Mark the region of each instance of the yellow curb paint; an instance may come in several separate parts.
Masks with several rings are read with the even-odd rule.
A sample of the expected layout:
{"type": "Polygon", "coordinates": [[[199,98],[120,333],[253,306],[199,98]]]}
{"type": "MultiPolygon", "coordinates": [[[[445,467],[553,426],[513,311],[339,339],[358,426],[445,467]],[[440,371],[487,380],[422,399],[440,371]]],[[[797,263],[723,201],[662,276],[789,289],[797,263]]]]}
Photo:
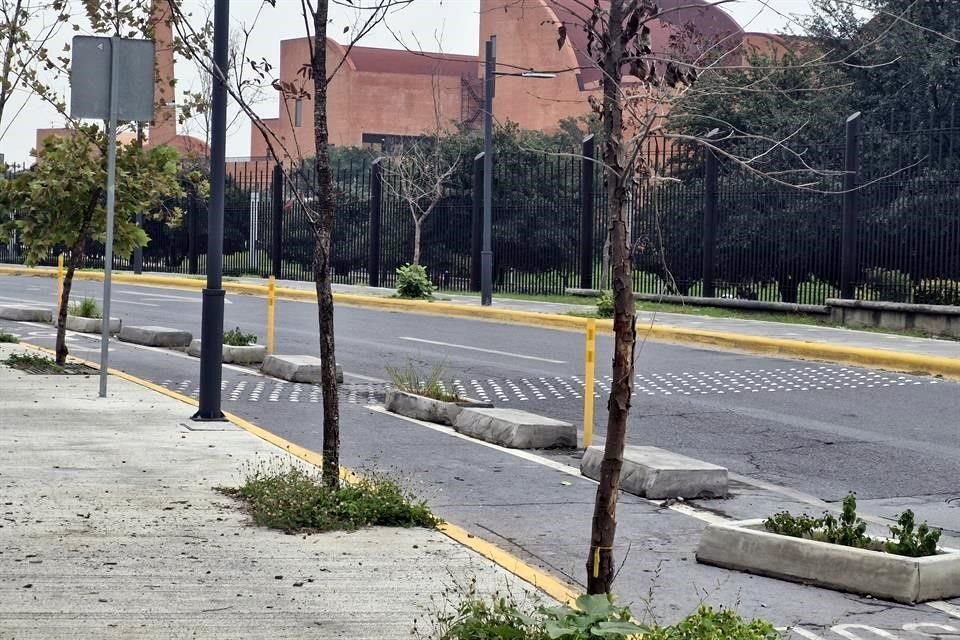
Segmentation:
{"type": "MultiPolygon", "coordinates": [[[[528,583],[562,604],[573,606],[579,593],[558,579],[530,565],[506,551],[469,533],[465,529],[448,522],[442,522],[436,527],[441,533],[493,562],[515,576],[528,583]]],[[[230,412],[224,412],[225,418],[234,425],[308,463],[318,467],[322,466],[322,455],[293,443],[230,412]]],[[[128,373],[110,368],[110,374],[191,406],[198,406],[198,402],[192,398],[128,373]]],[[[340,475],[342,480],[352,484],[362,480],[361,476],[349,468],[341,466],[340,475]]],[[[21,346],[50,354],[55,352],[40,346],[21,342],[21,346]]],[[[70,356],[70,360],[98,369],[97,363],[70,356]]]]}
{"type": "MultiPolygon", "coordinates": [[[[922,355],[878,349],[844,346],[827,343],[656,325],[638,330],[641,337],[658,341],[680,344],[697,344],[769,355],[781,356],[908,373],[937,375],[960,380],[960,359],[922,355]]],[[[347,306],[500,322],[543,328],[584,331],[587,325],[587,318],[523,311],[483,308],[474,306],[406,300],[334,293],[335,303],[347,306]]],[[[137,285],[190,289],[203,289],[204,281],[198,279],[119,274],[114,281],[137,285]]],[[[315,302],[317,297],[314,291],[277,287],[276,296],[282,299],[315,302]]],[[[267,286],[225,282],[224,289],[243,295],[266,296],[267,286]]],[[[0,266],[0,274],[56,277],[56,270],[0,266]]],[[[596,320],[597,332],[612,334],[612,320],[596,320]]],[[[94,280],[102,279],[102,272],[77,272],[76,278],[94,280]]]]}

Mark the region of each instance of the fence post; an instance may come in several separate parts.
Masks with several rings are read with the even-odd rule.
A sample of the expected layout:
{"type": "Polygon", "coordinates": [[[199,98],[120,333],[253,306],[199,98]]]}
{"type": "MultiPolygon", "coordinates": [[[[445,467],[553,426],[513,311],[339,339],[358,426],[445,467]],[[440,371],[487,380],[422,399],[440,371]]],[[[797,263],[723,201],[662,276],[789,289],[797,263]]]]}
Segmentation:
{"type": "Polygon", "coordinates": [[[594,253],[594,212],[595,138],[591,133],[582,140],[581,177],[581,206],[580,289],[593,289],[594,253]]]}
{"type": "Polygon", "coordinates": [[[282,167],[278,164],[274,166],[271,185],[272,237],[271,247],[272,263],[272,275],[282,279],[282,237],[283,215],[284,178],[282,167]]]}
{"type": "Polygon", "coordinates": [[[260,201],[260,192],[251,189],[249,193],[249,222],[248,255],[248,268],[252,270],[258,270],[258,252],[257,248],[258,240],[259,215],[260,201]]]}
{"type": "Polygon", "coordinates": [[[840,283],[841,297],[845,299],[853,299],[857,269],[856,250],[856,221],[858,172],[860,163],[859,152],[859,140],[861,113],[857,111],[846,119],[846,144],[844,164],[844,191],[841,230],[841,250],[840,283]]]}
{"type": "Polygon", "coordinates": [[[199,214],[196,195],[191,193],[188,199],[188,213],[189,217],[188,226],[188,270],[190,274],[197,274],[199,270],[198,265],[198,249],[197,245],[199,233],[199,214]]]}
{"type": "Polygon", "coordinates": [[[369,208],[369,226],[368,231],[369,235],[368,258],[368,283],[370,287],[379,287],[381,270],[381,234],[383,178],[383,164],[384,158],[379,158],[371,164],[370,182],[371,194],[369,208]]]}
{"type": "Polygon", "coordinates": [[[714,272],[717,219],[718,181],[718,160],[714,152],[710,149],[706,149],[705,166],[702,253],[702,296],[710,298],[715,296],[714,272]]]}
{"type": "Polygon", "coordinates": [[[471,225],[471,268],[470,287],[471,291],[481,291],[482,236],[483,230],[483,175],[484,153],[482,152],[475,156],[473,164],[472,214],[471,225]]]}

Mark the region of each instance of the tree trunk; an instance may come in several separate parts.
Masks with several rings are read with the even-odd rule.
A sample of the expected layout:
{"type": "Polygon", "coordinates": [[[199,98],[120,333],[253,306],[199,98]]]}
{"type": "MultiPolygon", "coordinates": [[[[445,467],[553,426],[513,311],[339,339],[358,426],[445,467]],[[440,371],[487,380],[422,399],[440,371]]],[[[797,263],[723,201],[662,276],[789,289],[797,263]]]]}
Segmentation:
{"type": "Polygon", "coordinates": [[[422,230],[422,218],[418,218],[414,215],[414,243],[413,264],[420,265],[422,230]]]}
{"type": "Polygon", "coordinates": [[[622,0],[612,0],[609,13],[608,44],[604,56],[603,104],[606,139],[604,150],[609,225],[611,282],[615,305],[614,329],[615,339],[611,390],[609,399],[605,447],[592,524],[590,548],[586,565],[588,594],[610,593],[614,575],[613,548],[616,529],[616,510],[628,418],[631,401],[635,336],[635,312],[628,233],[628,203],[626,185],[632,176],[632,168],[624,165],[624,158],[629,157],[629,151],[624,149],[623,118],[620,92],[623,49],[621,38],[624,17],[622,0]]]}
{"type": "Polygon", "coordinates": [[[328,147],[329,135],[326,109],[327,103],[326,36],[328,17],[328,0],[320,0],[313,16],[315,35],[312,63],[314,87],[315,162],[317,181],[317,210],[311,218],[315,242],[313,266],[318,302],[319,339],[322,364],[321,383],[323,398],[323,412],[322,475],[324,483],[331,489],[339,489],[339,450],[340,446],[338,390],[337,386],[334,329],[334,308],[330,276],[330,254],[334,223],[334,197],[328,147]]]}
{"type": "Polygon", "coordinates": [[[77,268],[81,266],[84,258],[85,238],[82,238],[71,250],[70,257],[64,278],[62,292],[59,304],[56,327],[57,331],[55,348],[56,356],[56,363],[61,366],[65,364],[68,351],[65,341],[66,321],[73,278],[77,268]]]}

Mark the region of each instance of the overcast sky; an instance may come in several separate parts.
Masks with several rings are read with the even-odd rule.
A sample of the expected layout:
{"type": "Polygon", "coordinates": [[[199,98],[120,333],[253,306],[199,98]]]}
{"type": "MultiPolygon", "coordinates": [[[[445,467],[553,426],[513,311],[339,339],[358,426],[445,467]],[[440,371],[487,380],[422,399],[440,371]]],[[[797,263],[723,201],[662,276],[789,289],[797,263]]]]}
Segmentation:
{"type": "MultiPolygon", "coordinates": [[[[408,47],[441,50],[449,53],[478,54],[478,0],[417,0],[405,8],[392,12],[387,21],[390,28],[379,28],[361,42],[368,46],[400,48],[395,37],[400,37],[408,47]]],[[[261,0],[233,0],[231,10],[235,29],[256,23],[248,45],[247,56],[254,59],[265,58],[275,64],[279,63],[279,40],[303,36],[303,23],[298,11],[299,3],[292,0],[278,0],[276,8],[267,7],[260,10],[261,0]]],[[[61,126],[61,121],[52,109],[36,99],[21,94],[13,105],[9,105],[4,115],[3,129],[0,133],[0,152],[4,153],[7,161],[26,161],[35,142],[35,131],[38,127],[61,126]]],[[[737,0],[723,6],[747,31],[782,32],[796,26],[793,17],[809,10],[809,0],[737,0]]],[[[227,152],[229,156],[246,156],[249,152],[249,125],[239,119],[229,134],[227,152]]],[[[344,27],[354,24],[356,17],[350,10],[332,3],[332,34],[341,34],[344,27]]],[[[189,64],[178,64],[177,72],[179,88],[197,88],[197,73],[189,64]]],[[[271,100],[261,105],[257,110],[267,117],[276,116],[277,102],[270,96],[271,100]]],[[[201,13],[213,0],[184,0],[185,5],[201,13]]],[[[74,34],[64,31],[56,50],[74,34]]]]}

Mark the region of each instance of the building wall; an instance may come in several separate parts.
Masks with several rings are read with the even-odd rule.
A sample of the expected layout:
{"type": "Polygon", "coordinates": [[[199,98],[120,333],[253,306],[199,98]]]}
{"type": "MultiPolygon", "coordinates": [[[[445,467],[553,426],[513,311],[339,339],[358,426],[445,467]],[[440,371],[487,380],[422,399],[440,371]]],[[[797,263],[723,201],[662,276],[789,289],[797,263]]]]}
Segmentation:
{"type": "MultiPolygon", "coordinates": [[[[365,134],[382,134],[402,136],[418,136],[437,127],[434,96],[437,97],[441,128],[451,128],[461,118],[461,76],[358,70],[349,57],[327,86],[328,126],[331,144],[342,146],[362,146],[365,134]]],[[[314,150],[313,81],[307,80],[304,87],[312,99],[302,99],[298,127],[296,99],[290,98],[280,104],[278,118],[264,120],[264,124],[279,135],[291,156],[310,156],[314,150]]],[[[309,60],[309,47],[306,38],[281,42],[280,79],[302,85],[304,79],[297,74],[309,60]]],[[[328,39],[326,52],[328,71],[332,71],[344,56],[344,47],[328,39]]],[[[269,152],[262,134],[253,127],[251,143],[251,157],[267,156],[269,152]]]]}

